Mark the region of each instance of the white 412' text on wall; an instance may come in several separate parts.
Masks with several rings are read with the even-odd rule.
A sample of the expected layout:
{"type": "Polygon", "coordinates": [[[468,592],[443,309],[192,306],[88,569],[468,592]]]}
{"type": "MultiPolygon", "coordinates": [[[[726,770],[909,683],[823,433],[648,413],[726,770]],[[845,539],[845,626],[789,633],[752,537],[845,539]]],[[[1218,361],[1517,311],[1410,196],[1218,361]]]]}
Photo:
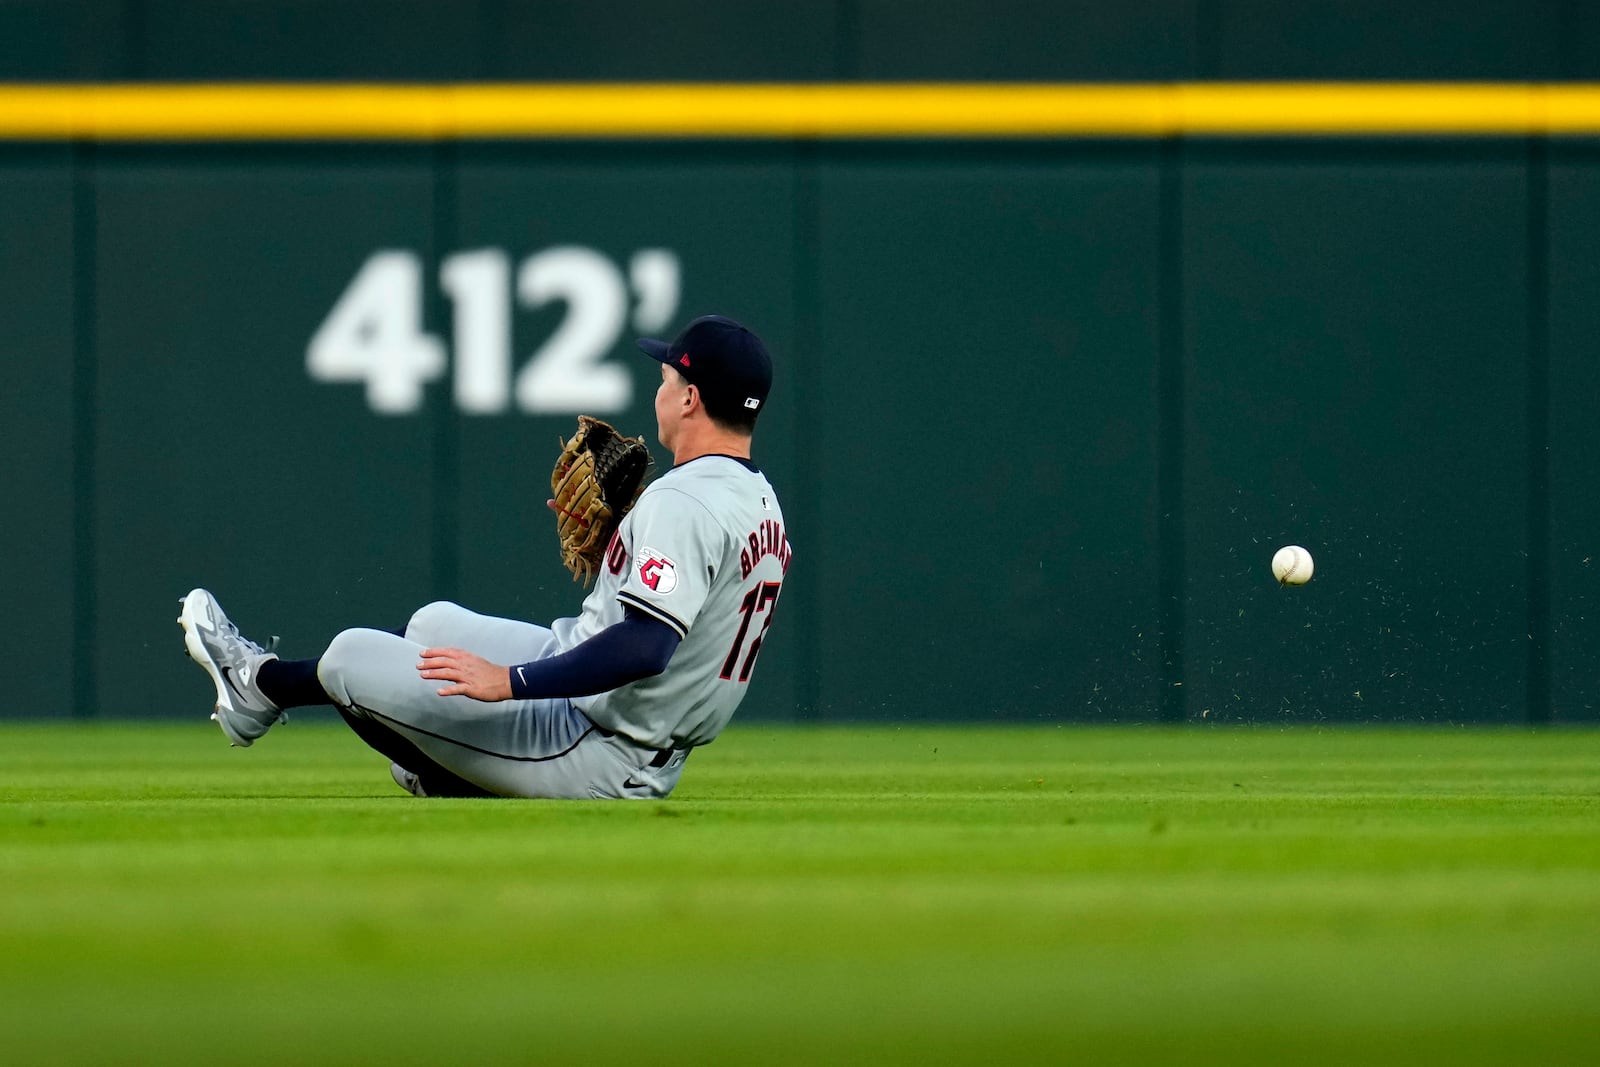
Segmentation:
{"type": "MultiPolygon", "coordinates": [[[[680,259],[668,249],[642,249],[630,256],[626,273],[604,253],[582,246],[557,246],[531,254],[513,269],[510,254],[494,248],[458,252],[443,259],[439,269],[440,286],[452,309],[453,395],[457,408],[468,414],[499,414],[515,408],[529,414],[589,413],[613,414],[625,411],[633,397],[633,377],[625,368],[605,361],[628,326],[641,333],[657,333],[669,325],[678,308],[681,289],[680,259]],[[534,310],[558,300],[567,310],[557,327],[520,367],[514,367],[512,328],[515,307],[534,310]]],[[[410,250],[378,250],[366,259],[311,339],[306,352],[306,368],[313,381],[364,384],[369,408],[381,414],[409,414],[421,408],[425,385],[443,376],[448,362],[444,342],[424,330],[423,257],[410,250]]]]}

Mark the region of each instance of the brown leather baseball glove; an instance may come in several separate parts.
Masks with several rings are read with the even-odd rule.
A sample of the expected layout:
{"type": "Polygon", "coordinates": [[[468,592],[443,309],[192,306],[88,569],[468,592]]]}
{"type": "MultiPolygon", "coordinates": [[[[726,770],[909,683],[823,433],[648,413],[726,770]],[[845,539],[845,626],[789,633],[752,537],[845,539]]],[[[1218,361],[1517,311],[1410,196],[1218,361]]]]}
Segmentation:
{"type": "Polygon", "coordinates": [[[577,433],[561,444],[562,450],[554,466],[551,482],[563,564],[586,586],[597,572],[612,535],[641,492],[654,462],[643,437],[627,438],[601,419],[579,415],[577,433]]]}

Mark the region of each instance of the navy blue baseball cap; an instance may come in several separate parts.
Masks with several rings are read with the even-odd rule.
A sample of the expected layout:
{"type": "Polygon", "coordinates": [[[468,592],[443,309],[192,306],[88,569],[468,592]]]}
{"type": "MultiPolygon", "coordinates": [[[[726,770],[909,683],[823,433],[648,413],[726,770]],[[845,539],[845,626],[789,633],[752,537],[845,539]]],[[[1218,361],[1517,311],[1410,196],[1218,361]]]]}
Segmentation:
{"type": "Polygon", "coordinates": [[[672,367],[696,387],[706,399],[708,410],[714,412],[741,409],[753,415],[759,414],[769,395],[772,377],[772,362],[766,347],[756,334],[735,320],[723,316],[711,315],[694,319],[670,342],[652,339],[639,339],[638,347],[653,358],[672,367]]]}

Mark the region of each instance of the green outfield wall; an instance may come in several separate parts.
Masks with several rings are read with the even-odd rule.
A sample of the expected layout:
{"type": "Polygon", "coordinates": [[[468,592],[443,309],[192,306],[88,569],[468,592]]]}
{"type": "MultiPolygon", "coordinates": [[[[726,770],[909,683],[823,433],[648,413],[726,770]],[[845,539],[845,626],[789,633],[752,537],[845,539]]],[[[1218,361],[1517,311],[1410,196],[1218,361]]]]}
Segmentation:
{"type": "Polygon", "coordinates": [[[205,707],[207,685],[181,653],[176,598],[208,585],[248,631],[310,656],[344,625],[394,626],[434,597],[539,621],[576,611],[582,592],[557,564],[544,496],[555,443],[582,411],[649,433],[653,368],[630,345],[711,310],[742,317],[767,336],[780,365],[757,451],[783,497],[797,559],[744,716],[778,721],[1600,721],[1600,433],[1593,414],[1600,391],[1600,20],[1582,3],[1157,3],[801,3],[85,2],[0,1],[0,414],[8,460],[0,487],[1,641],[17,662],[0,717],[187,716],[205,707]],[[1267,561],[1286,542],[1314,552],[1318,576],[1303,589],[1278,589],[1267,561]]]}
{"type": "Polygon", "coordinates": [[[343,624],[398,625],[415,605],[438,596],[537,620],[575,610],[580,594],[556,563],[543,498],[554,441],[585,410],[649,431],[652,379],[629,341],[715,309],[747,319],[769,338],[782,368],[759,450],[785,500],[798,559],[749,712],[776,719],[1596,719],[1597,564],[1596,240],[1600,238],[1600,154],[1585,140],[1486,140],[831,143],[11,144],[0,148],[0,327],[6,339],[4,554],[8,592],[0,639],[30,662],[7,690],[5,714],[187,715],[206,696],[172,625],[178,595],[204,583],[255,633],[282,633],[286,655],[312,654],[343,624]],[[1317,555],[1318,577],[1305,589],[1277,589],[1266,567],[1273,548],[1293,541],[1317,555]]]}

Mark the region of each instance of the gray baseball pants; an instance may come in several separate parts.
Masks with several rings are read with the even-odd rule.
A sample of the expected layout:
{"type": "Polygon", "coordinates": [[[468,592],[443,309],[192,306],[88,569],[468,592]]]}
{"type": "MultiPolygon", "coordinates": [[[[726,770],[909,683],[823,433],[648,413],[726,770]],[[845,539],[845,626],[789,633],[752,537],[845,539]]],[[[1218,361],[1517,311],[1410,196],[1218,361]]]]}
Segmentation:
{"type": "Polygon", "coordinates": [[[477,614],[450,602],[433,602],[412,615],[403,637],[377,630],[353,629],[338,633],[321,658],[317,675],[327,693],[348,715],[375,723],[402,737],[435,763],[467,782],[499,797],[660,799],[677,785],[687,752],[663,753],[598,727],[566,698],[483,702],[464,696],[439,697],[441,682],[422,678],[416,667],[423,649],[456,646],[503,665],[527,662],[555,653],[551,630],[525,622],[477,614]]]}

